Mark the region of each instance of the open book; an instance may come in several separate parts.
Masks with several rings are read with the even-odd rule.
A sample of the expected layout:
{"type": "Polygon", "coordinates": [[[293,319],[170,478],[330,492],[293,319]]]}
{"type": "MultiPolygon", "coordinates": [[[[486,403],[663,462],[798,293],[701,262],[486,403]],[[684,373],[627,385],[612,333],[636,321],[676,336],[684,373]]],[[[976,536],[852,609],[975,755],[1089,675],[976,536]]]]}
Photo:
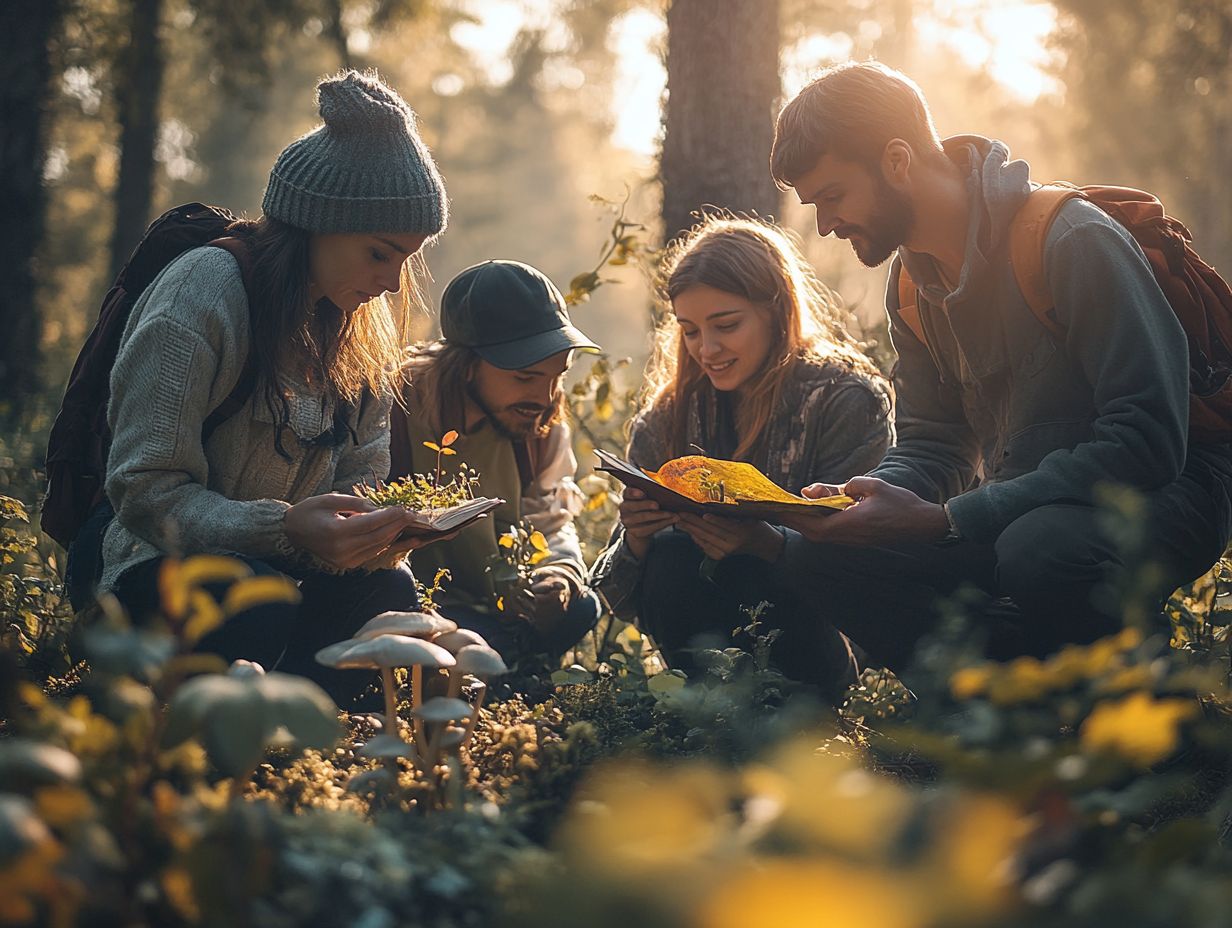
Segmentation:
{"type": "Polygon", "coordinates": [[[606,451],[595,449],[601,464],[596,468],[611,474],[627,486],[635,487],[657,502],[665,512],[711,513],[731,517],[773,520],[776,516],[805,509],[836,511],[852,506],[855,500],[843,494],[814,500],[790,493],[776,485],[752,465],[692,455],[674,459],[655,472],[647,471],[606,451]]]}
{"type": "Polygon", "coordinates": [[[464,527],[484,517],[504,503],[504,499],[481,497],[447,507],[429,510],[411,511],[412,522],[399,536],[399,541],[412,537],[428,537],[447,534],[464,527]]]}

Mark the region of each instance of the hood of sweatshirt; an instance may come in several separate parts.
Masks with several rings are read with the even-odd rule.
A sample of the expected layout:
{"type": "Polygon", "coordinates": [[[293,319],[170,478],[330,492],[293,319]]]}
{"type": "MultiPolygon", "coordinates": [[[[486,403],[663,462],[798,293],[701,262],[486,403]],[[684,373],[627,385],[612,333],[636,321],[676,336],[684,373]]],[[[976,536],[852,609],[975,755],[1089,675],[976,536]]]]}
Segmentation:
{"type": "MultiPolygon", "coordinates": [[[[969,221],[963,268],[951,300],[962,300],[971,282],[982,278],[992,255],[996,253],[1008,235],[1012,219],[1030,192],[1029,165],[1023,160],[1010,160],[1009,148],[1002,142],[975,135],[958,135],[945,139],[942,144],[945,154],[964,172],[969,200],[969,221]]],[[[913,279],[924,288],[941,283],[932,257],[899,248],[900,258],[913,279]]]]}

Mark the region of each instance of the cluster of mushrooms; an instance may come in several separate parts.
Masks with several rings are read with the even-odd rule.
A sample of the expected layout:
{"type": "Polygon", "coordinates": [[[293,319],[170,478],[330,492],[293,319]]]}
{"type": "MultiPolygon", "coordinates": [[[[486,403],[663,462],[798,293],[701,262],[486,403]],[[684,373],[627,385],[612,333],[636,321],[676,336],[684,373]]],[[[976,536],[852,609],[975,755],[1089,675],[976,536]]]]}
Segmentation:
{"type": "Polygon", "coordinates": [[[456,751],[470,740],[487,692],[486,679],[508,672],[502,657],[479,635],[433,612],[390,612],[376,616],[357,631],[353,638],[326,647],[315,655],[319,664],[340,669],[373,669],[381,672],[385,707],[383,730],[357,750],[361,756],[383,759],[391,771],[398,757],[408,758],[429,775],[434,772],[444,751],[456,751]],[[412,742],[402,739],[396,708],[395,668],[409,668],[411,685],[412,742]],[[442,670],[448,673],[447,693],[425,699],[425,669],[436,679],[442,670]],[[474,704],[462,698],[464,686],[474,699],[474,704]]]}

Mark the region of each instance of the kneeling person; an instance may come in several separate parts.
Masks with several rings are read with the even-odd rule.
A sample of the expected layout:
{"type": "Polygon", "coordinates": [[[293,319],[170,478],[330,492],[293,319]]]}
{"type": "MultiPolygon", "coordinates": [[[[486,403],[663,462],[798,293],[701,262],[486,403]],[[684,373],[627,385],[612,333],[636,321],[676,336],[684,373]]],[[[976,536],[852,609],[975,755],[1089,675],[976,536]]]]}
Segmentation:
{"type": "Polygon", "coordinates": [[[441,301],[441,339],[414,348],[408,362],[409,383],[406,410],[396,406],[392,414],[391,477],[436,471],[437,453],[424,446],[451,430],[458,431],[457,456],[441,460],[443,476],[450,476],[462,462],[480,475],[479,493],[507,501],[490,516],[466,528],[454,539],[436,544],[412,560],[416,575],[427,582],[441,566],[451,571],[443,593],[436,597],[439,610],[462,626],[479,632],[509,660],[537,653],[561,654],[595,624],[599,610],[598,598],[585,585],[586,572],[573,520],[583,498],[572,478],[576,469],[562,383],[575,350],[595,351],[598,347],[570,322],[561,293],[547,277],[532,267],[514,261],[492,260],[465,269],[447,286],[441,301]],[[524,520],[545,536],[550,555],[533,570],[531,590],[513,597],[496,588],[490,568],[500,562],[499,537],[524,520]]]}

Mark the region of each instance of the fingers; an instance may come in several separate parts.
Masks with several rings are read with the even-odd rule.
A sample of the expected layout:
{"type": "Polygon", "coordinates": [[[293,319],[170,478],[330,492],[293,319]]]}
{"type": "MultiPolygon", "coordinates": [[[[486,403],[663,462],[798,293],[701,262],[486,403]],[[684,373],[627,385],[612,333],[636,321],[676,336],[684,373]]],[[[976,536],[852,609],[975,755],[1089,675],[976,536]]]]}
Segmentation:
{"type": "Polygon", "coordinates": [[[315,496],[303,501],[298,505],[329,512],[344,513],[369,513],[379,508],[369,500],[351,494],[337,493],[330,493],[315,496]]]}
{"type": "Polygon", "coordinates": [[[836,495],[840,492],[840,487],[833,485],[822,483],[815,483],[805,487],[801,491],[801,495],[809,499],[818,499],[836,495]]]}
{"type": "Polygon", "coordinates": [[[853,498],[860,498],[874,494],[886,486],[885,482],[877,478],[861,476],[849,479],[841,490],[853,498]]]}

